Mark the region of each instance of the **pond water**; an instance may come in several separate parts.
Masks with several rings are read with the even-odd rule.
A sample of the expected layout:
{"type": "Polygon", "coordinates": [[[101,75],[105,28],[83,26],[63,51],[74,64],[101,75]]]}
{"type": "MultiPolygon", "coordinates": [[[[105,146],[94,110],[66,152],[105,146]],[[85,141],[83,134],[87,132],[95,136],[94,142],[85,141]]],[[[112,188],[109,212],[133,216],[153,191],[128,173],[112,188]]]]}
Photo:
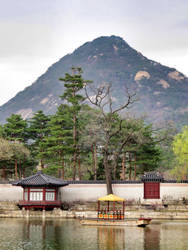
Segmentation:
{"type": "Polygon", "coordinates": [[[184,250],[188,250],[188,222],[184,221],[163,221],[152,224],[148,228],[128,227],[113,227],[81,226],[78,220],[60,220],[56,219],[52,220],[40,220],[14,219],[11,218],[7,219],[0,219],[0,250],[35,250],[39,249],[46,250],[80,250],[122,250],[120,249],[140,250],[144,249],[149,250],[174,250],[172,249],[184,250]]]}

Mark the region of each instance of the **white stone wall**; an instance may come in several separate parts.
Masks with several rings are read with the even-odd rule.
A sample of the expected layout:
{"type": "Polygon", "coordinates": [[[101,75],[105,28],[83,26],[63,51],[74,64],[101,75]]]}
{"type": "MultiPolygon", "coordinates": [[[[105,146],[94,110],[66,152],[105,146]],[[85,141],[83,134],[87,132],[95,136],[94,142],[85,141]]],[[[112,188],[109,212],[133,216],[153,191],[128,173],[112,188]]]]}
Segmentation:
{"type": "Polygon", "coordinates": [[[188,199],[188,183],[160,183],[160,193],[161,199],[166,200],[177,200],[185,198],[188,199]]]}
{"type": "MultiPolygon", "coordinates": [[[[76,201],[97,201],[99,197],[105,196],[107,194],[106,191],[106,185],[104,184],[71,184],[62,188],[61,189],[61,198],[62,200],[67,202],[76,201]]],[[[137,201],[142,199],[143,197],[143,184],[142,183],[138,184],[114,184],[113,187],[113,193],[127,200],[133,200],[137,201]]]]}
{"type": "MultiPolygon", "coordinates": [[[[188,183],[160,183],[160,199],[145,200],[143,199],[144,193],[144,187],[143,182],[139,184],[113,184],[113,190],[114,194],[131,201],[139,201],[149,203],[159,203],[163,200],[181,200],[184,198],[188,199],[188,183]]],[[[62,201],[70,202],[75,201],[97,201],[98,198],[106,195],[106,184],[71,184],[67,186],[62,188],[61,189],[61,197],[62,201]]]]}
{"type": "Polygon", "coordinates": [[[10,184],[0,184],[0,201],[17,201],[22,199],[23,197],[23,191],[22,187],[13,186],[10,184]]]}
{"type": "Polygon", "coordinates": [[[106,195],[106,185],[104,184],[71,184],[67,186],[61,188],[61,200],[64,201],[68,202],[77,201],[95,201],[100,197],[106,195]]]}
{"type": "MultiPolygon", "coordinates": [[[[106,195],[106,184],[71,184],[60,189],[61,200],[66,202],[83,201],[97,201],[98,198],[106,195]]],[[[147,202],[154,202],[165,200],[181,200],[184,198],[188,199],[188,183],[160,183],[160,200],[144,200],[147,202]]],[[[113,184],[113,190],[115,194],[126,199],[126,200],[139,201],[144,202],[143,195],[143,183],[138,184],[113,184]]],[[[22,187],[13,186],[10,184],[0,184],[0,201],[15,201],[22,200],[23,195],[23,191],[22,187]]]]}
{"type": "MultiPolygon", "coordinates": [[[[98,198],[106,195],[106,185],[104,184],[71,184],[69,185],[61,188],[60,190],[61,196],[61,200],[64,201],[68,202],[79,201],[97,201],[98,198]]],[[[113,187],[114,194],[115,194],[124,198],[128,200],[136,200],[136,201],[143,198],[143,185],[142,183],[140,184],[114,184],[113,187]]],[[[0,184],[0,201],[17,201],[22,199],[23,195],[23,191],[22,187],[13,186],[10,184],[0,184]]]]}

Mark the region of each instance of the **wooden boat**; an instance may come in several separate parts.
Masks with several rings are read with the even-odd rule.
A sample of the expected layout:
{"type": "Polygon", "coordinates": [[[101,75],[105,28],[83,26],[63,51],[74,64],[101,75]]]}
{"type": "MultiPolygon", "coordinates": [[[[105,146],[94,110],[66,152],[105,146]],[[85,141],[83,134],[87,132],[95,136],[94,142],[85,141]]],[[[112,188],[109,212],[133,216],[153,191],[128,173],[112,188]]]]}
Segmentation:
{"type": "Polygon", "coordinates": [[[124,216],[125,206],[125,202],[124,198],[119,197],[113,194],[109,194],[109,195],[102,197],[98,199],[98,210],[97,208],[98,215],[96,219],[81,219],[80,222],[82,225],[97,226],[135,226],[144,227],[150,224],[151,220],[150,218],[146,218],[142,217],[136,220],[132,219],[125,219],[124,216]],[[122,202],[123,208],[124,209],[117,209],[114,204],[118,202],[122,202]],[[101,201],[107,203],[107,208],[103,209],[101,209],[100,203],[101,201]],[[110,203],[112,203],[114,207],[110,209],[110,203]]]}
{"type": "Polygon", "coordinates": [[[95,226],[133,226],[144,227],[150,224],[151,220],[151,218],[139,218],[139,219],[119,220],[109,220],[91,219],[81,219],[80,222],[82,225],[95,226]]]}

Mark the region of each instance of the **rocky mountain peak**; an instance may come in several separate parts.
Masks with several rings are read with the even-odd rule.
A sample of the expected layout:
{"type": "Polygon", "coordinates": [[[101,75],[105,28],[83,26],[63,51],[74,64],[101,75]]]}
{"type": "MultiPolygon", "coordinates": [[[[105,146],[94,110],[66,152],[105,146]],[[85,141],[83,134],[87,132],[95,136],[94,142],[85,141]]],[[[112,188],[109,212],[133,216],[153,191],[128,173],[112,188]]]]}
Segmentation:
{"type": "Polygon", "coordinates": [[[163,120],[172,120],[180,125],[187,124],[188,120],[188,110],[184,107],[188,107],[187,93],[188,95],[188,79],[181,73],[175,69],[164,66],[157,62],[150,60],[127,44],[121,37],[115,36],[102,36],[84,44],[75,50],[74,52],[63,57],[57,62],[50,66],[46,73],[39,77],[31,86],[20,92],[13,98],[4,105],[0,107],[0,121],[2,122],[13,113],[19,113],[25,118],[31,117],[35,111],[42,110],[48,114],[54,113],[61,102],[59,97],[63,92],[64,88],[63,83],[59,81],[59,78],[64,76],[65,72],[70,72],[71,67],[82,67],[84,72],[83,77],[93,81],[96,87],[103,82],[107,82],[112,84],[114,98],[119,105],[126,95],[122,90],[125,85],[131,89],[135,89],[140,101],[135,105],[131,111],[132,114],[137,115],[147,114],[149,121],[160,122],[163,120]]]}

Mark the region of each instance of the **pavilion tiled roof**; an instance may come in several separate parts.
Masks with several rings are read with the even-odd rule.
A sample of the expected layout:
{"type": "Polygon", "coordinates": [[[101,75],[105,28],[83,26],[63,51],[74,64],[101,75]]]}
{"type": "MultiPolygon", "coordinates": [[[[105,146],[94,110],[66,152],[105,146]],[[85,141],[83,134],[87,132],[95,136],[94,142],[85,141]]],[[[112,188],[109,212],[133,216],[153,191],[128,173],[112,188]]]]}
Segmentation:
{"type": "Polygon", "coordinates": [[[68,182],[62,180],[45,174],[40,171],[33,175],[28,177],[14,182],[11,184],[18,186],[60,186],[64,186],[68,185],[68,182]]]}

